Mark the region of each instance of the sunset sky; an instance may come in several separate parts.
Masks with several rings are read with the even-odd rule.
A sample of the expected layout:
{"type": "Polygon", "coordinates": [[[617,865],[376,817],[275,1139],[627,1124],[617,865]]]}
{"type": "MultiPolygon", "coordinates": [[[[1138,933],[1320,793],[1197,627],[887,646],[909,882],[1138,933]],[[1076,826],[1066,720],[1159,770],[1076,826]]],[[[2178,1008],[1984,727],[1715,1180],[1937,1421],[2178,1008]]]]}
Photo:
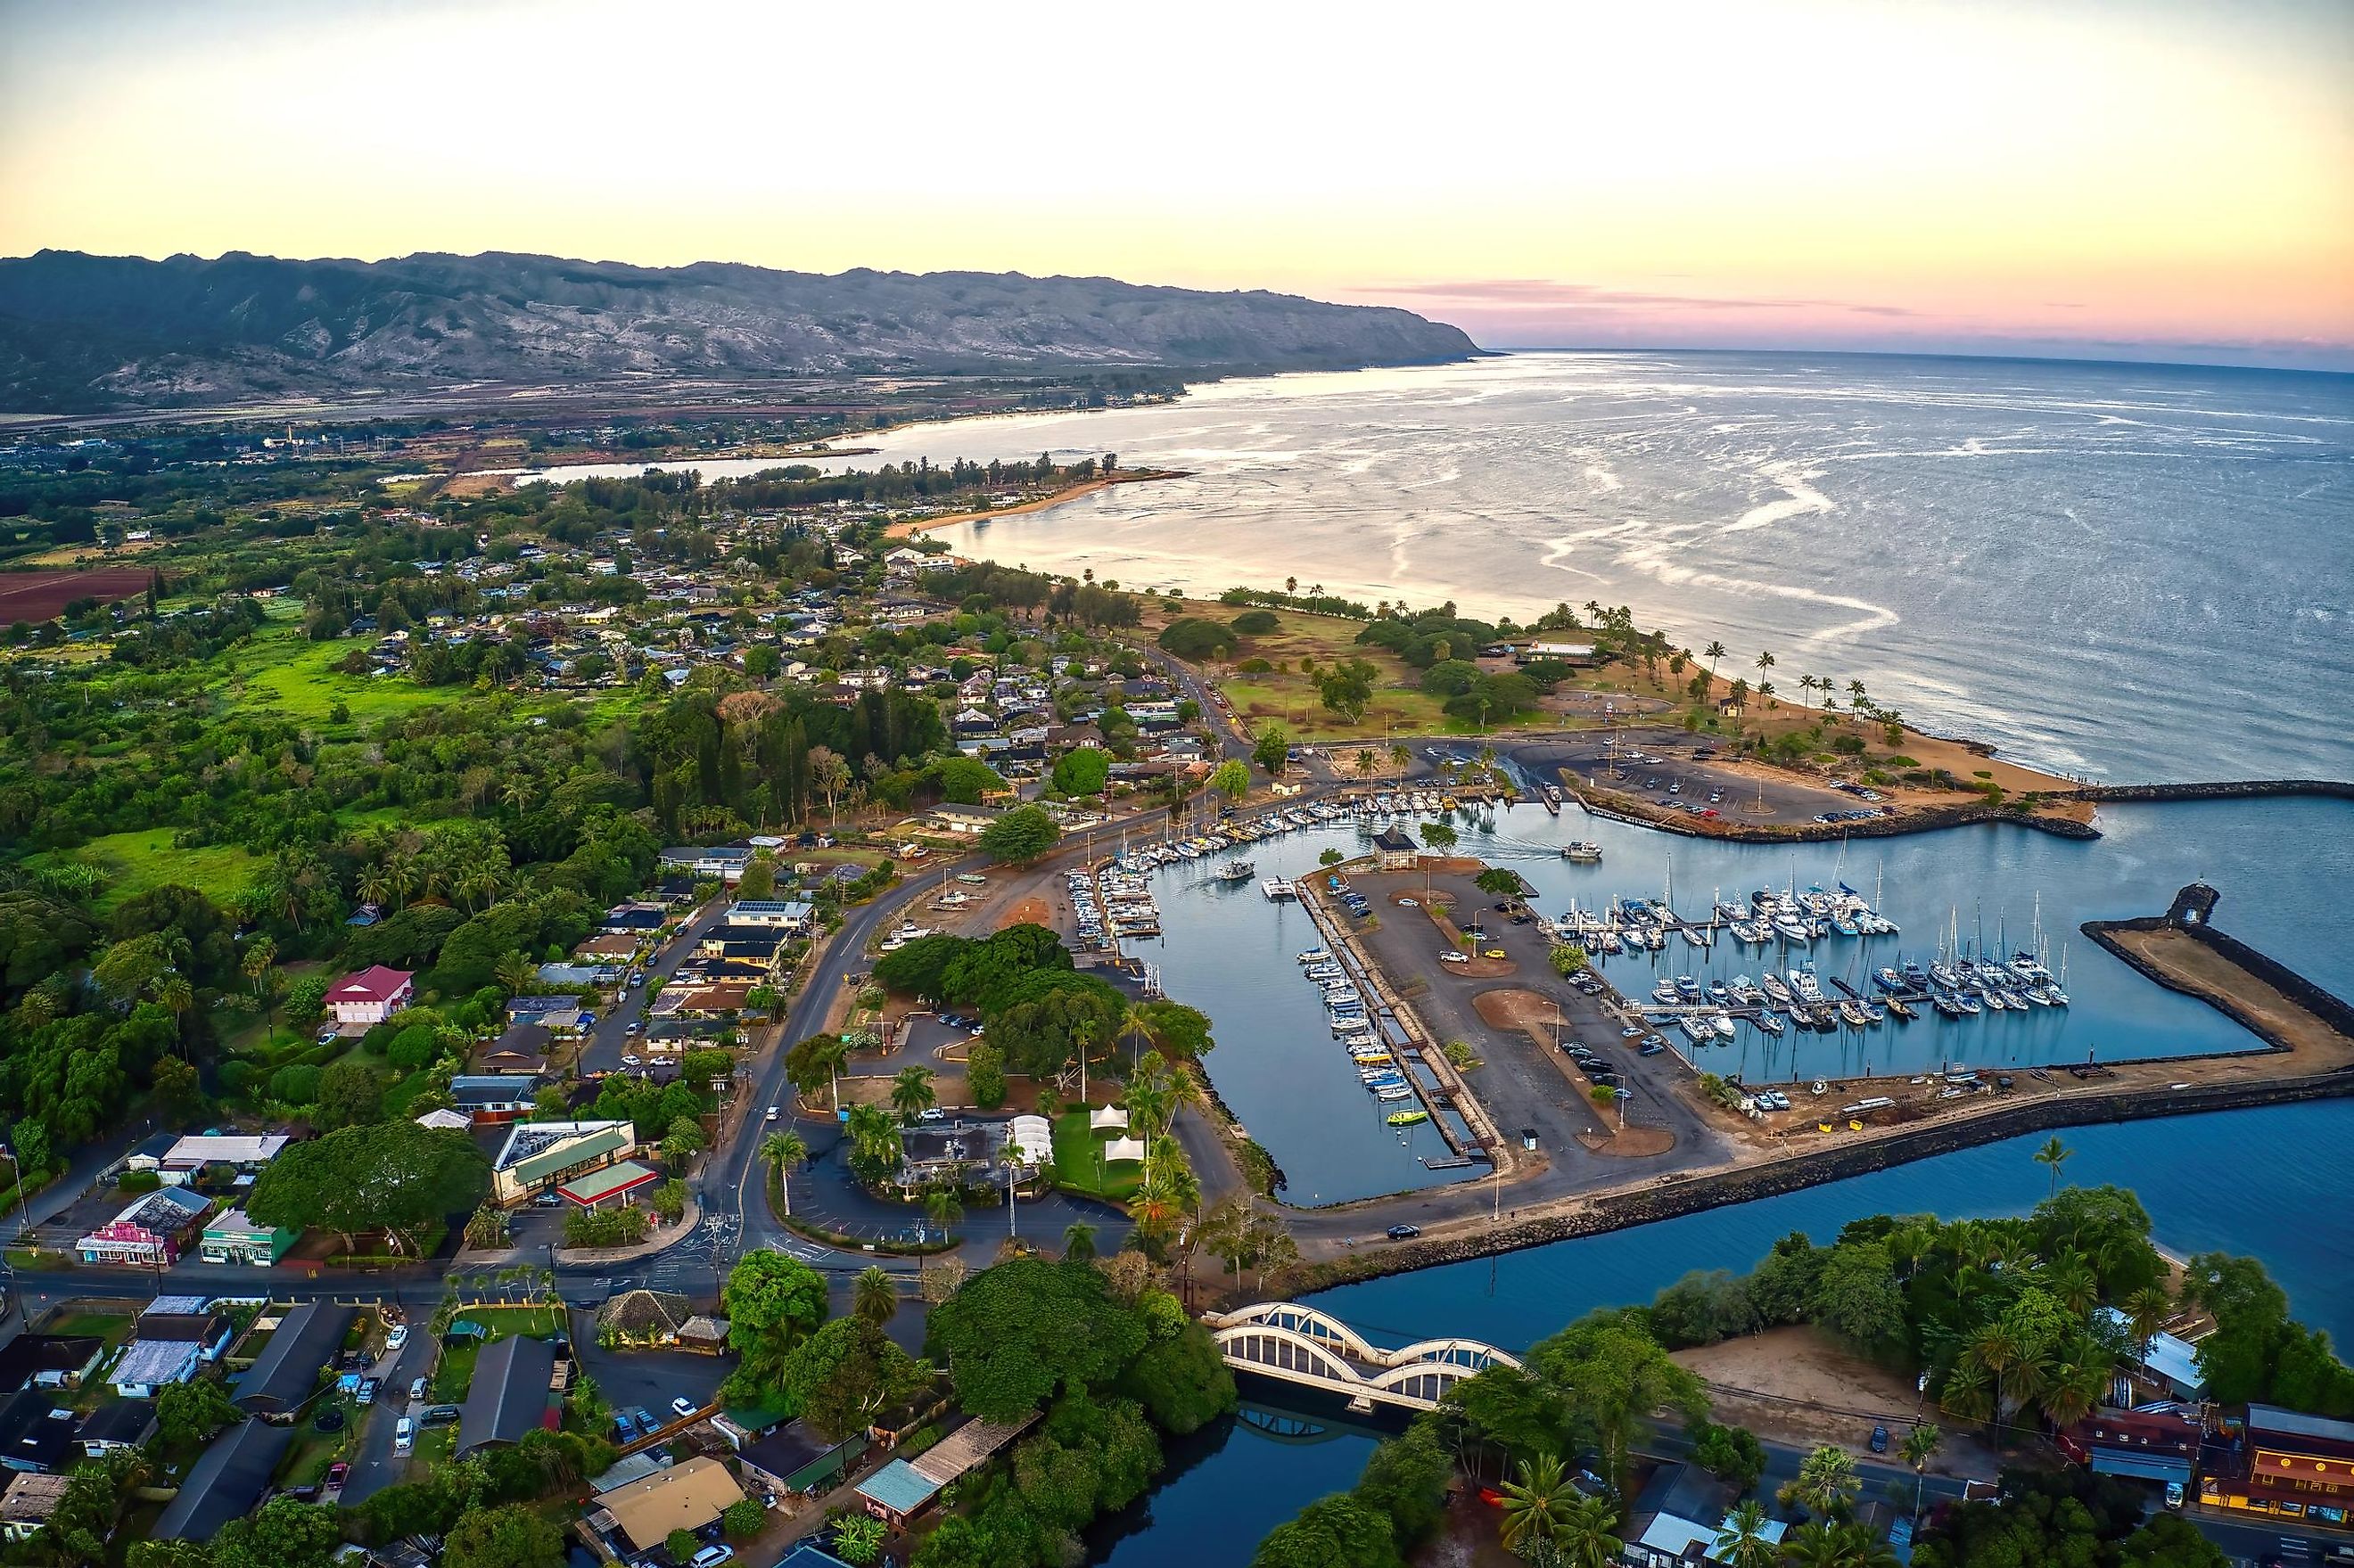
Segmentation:
{"type": "Polygon", "coordinates": [[[1818,0],[1384,8],[1277,4],[890,5],[353,3],[0,4],[0,249],[360,257],[504,249],[662,265],[719,259],[794,269],[1015,270],[1394,303],[1460,324],[1489,346],[1726,344],[2081,353],[2354,367],[2354,5],[2342,0],[1891,4],[1818,0]]]}

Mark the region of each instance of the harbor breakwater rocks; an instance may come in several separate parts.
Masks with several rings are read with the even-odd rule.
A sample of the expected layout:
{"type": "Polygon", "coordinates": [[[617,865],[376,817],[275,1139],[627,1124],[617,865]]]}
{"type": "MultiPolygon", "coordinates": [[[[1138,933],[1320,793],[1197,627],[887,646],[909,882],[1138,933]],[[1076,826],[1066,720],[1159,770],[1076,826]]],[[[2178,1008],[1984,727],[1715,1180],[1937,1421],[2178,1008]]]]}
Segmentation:
{"type": "Polygon", "coordinates": [[[1632,810],[1603,794],[1569,784],[1564,789],[1587,812],[1619,821],[1693,838],[1751,844],[1840,842],[1850,839],[1900,836],[1987,822],[2008,823],[2067,838],[2089,840],[2102,837],[2097,827],[2063,819],[2036,816],[2022,810],[1979,801],[1913,809],[1890,816],[1834,823],[1744,824],[1720,818],[1705,821],[1677,812],[1632,810]]]}
{"type": "Polygon", "coordinates": [[[1662,1179],[1649,1186],[1566,1202],[1562,1213],[1531,1215],[1497,1230],[1458,1239],[1435,1239],[1364,1251],[1294,1271],[1282,1284],[1295,1297],[1321,1288],[1596,1235],[1787,1193],[2004,1139],[2072,1126],[2135,1120],[2296,1102],[2354,1095],[2354,1069],[2300,1076],[2077,1093],[2006,1103],[1983,1113],[1740,1169],[1662,1179]]]}
{"type": "Polygon", "coordinates": [[[2269,1019],[2241,1006],[2226,992],[2188,983],[2115,938],[2115,933],[2173,929],[2196,941],[2302,1007],[2350,1040],[2354,1040],[2354,1005],[2282,963],[2211,926],[2213,909],[2222,895],[2204,883],[2192,883],[2179,891],[2166,916],[2122,920],[2084,922],[2079,928],[2099,946],[2158,985],[2207,1002],[2277,1050],[2288,1050],[2289,1043],[2279,1037],[2269,1019]]]}
{"type": "Polygon", "coordinates": [[[2148,784],[2086,784],[2072,791],[2076,797],[2098,801],[2154,802],[2302,796],[2354,800],[2354,782],[2325,779],[2273,779],[2148,784]]]}

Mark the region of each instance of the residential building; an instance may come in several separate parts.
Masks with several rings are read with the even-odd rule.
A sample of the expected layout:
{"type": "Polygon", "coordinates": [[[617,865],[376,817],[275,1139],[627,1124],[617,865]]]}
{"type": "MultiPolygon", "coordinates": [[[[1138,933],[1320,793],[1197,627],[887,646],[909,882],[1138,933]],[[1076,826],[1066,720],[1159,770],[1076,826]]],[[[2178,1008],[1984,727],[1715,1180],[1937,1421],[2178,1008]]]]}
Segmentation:
{"type": "Polygon", "coordinates": [[[2059,1445],[2071,1457],[2087,1465],[2094,1473],[2180,1486],[2188,1493],[2203,1445],[2204,1432],[2200,1422],[2173,1410],[2131,1411],[2100,1410],[2059,1436],[2059,1445]]]}
{"type": "Polygon", "coordinates": [[[325,1004],[340,1024],[374,1025],[410,1004],[414,995],[412,973],[378,965],[347,975],[326,992],[325,1004]]]}
{"type": "Polygon", "coordinates": [[[858,1486],[855,1495],[866,1510],[895,1529],[903,1529],[911,1519],[925,1510],[944,1488],[980,1467],[1036,1419],[1034,1414],[1016,1425],[977,1420],[967,1421],[912,1462],[895,1458],[858,1486]]]}
{"type": "Polygon", "coordinates": [[[516,1122],[493,1163],[493,1201],[504,1205],[514,1204],[620,1161],[635,1150],[633,1124],[626,1120],[597,1119],[554,1122],[516,1122]]]}
{"type": "Polygon", "coordinates": [[[0,1466],[14,1471],[48,1473],[69,1468],[82,1456],[76,1439],[77,1413],[47,1390],[27,1388],[0,1400],[0,1466]]]}
{"type": "Polygon", "coordinates": [[[102,1403],[83,1419],[75,1436],[86,1456],[98,1458],[119,1449],[143,1447],[154,1436],[157,1425],[155,1404],[146,1399],[130,1398],[102,1403]]]}
{"type": "Polygon", "coordinates": [[[11,1477],[5,1491],[0,1491],[0,1538],[14,1543],[27,1541],[47,1525],[59,1506],[71,1478],[62,1475],[19,1473],[11,1477]]]}
{"type": "Polygon", "coordinates": [[[300,1238],[300,1232],[258,1224],[240,1208],[233,1208],[221,1213],[204,1227],[199,1254],[206,1263],[268,1267],[279,1262],[300,1238]]]}
{"type": "Polygon", "coordinates": [[[107,1376],[118,1394],[125,1398],[148,1399],[157,1397],[164,1387],[191,1380],[201,1361],[200,1346],[193,1340],[140,1338],[132,1340],[107,1376]]]}
{"type": "Polygon", "coordinates": [[[554,1346],[546,1340],[523,1336],[512,1336],[491,1342],[480,1351],[461,1409],[460,1428],[454,1451],[459,1457],[493,1444],[514,1444],[542,1425],[549,1412],[557,1357],[554,1346]]]}
{"type": "Polygon", "coordinates": [[[746,1498],[741,1488],[719,1459],[699,1457],[595,1496],[589,1524],[637,1553],[660,1547],[673,1530],[699,1531],[717,1520],[726,1507],[746,1498]]]}
{"type": "Polygon", "coordinates": [[[475,1128],[501,1125],[518,1120],[534,1110],[540,1079],[526,1075],[488,1075],[454,1076],[451,1082],[451,1095],[454,1107],[467,1114],[475,1128]]]}
{"type": "Polygon", "coordinates": [[[740,1446],[738,1459],[747,1478],[773,1495],[794,1493],[815,1495],[830,1489],[847,1473],[867,1445],[857,1437],[838,1444],[827,1442],[797,1419],[740,1446]]]}
{"type": "Polygon", "coordinates": [[[806,933],[813,917],[815,906],[807,900],[745,900],[731,905],[725,919],[724,927],[768,927],[795,936],[806,933]]]}
{"type": "Polygon", "coordinates": [[[0,1345],[0,1393],[13,1393],[23,1388],[66,1389],[79,1386],[107,1353],[107,1341],[97,1336],[62,1336],[26,1333],[0,1345]]]}
{"type": "MultiPolygon", "coordinates": [[[[2206,1379],[2199,1365],[2196,1346],[2172,1334],[2161,1331],[2152,1334],[2146,1347],[2137,1342],[2127,1351],[2139,1381],[2159,1391],[2166,1398],[2195,1401],[2204,1397],[2206,1379]]],[[[2112,1306],[2097,1308],[2094,1317],[2130,1340],[2130,1330],[2124,1314],[2112,1306]]]]}
{"type": "Polygon", "coordinates": [[[975,836],[984,832],[1000,819],[1002,813],[999,809],[984,806],[942,803],[928,813],[948,832],[966,836],[975,836]]]}
{"type": "Polygon", "coordinates": [[[659,863],[664,867],[684,870],[700,877],[716,877],[729,885],[739,881],[752,856],[752,849],[742,846],[720,846],[716,847],[681,847],[666,848],[659,852],[659,863]]]}
{"type": "MultiPolygon", "coordinates": [[[[232,1391],[232,1402],[250,1413],[266,1415],[289,1414],[312,1395],[321,1376],[340,1351],[355,1313],[354,1308],[313,1301],[289,1308],[278,1319],[253,1365],[237,1379],[232,1391]]],[[[269,1323],[267,1318],[256,1323],[257,1329],[269,1323]]]]}
{"type": "Polygon", "coordinates": [[[226,1428],[191,1467],[172,1502],[166,1506],[154,1527],[154,1539],[166,1541],[207,1541],[226,1525],[250,1513],[263,1499],[294,1435],[293,1426],[249,1419],[226,1428]]]}
{"type": "Polygon", "coordinates": [[[190,1235],[212,1206],[209,1200],[186,1188],[167,1187],[138,1198],[111,1221],[76,1241],[76,1251],[84,1263],[165,1268],[177,1262],[190,1235]]]}

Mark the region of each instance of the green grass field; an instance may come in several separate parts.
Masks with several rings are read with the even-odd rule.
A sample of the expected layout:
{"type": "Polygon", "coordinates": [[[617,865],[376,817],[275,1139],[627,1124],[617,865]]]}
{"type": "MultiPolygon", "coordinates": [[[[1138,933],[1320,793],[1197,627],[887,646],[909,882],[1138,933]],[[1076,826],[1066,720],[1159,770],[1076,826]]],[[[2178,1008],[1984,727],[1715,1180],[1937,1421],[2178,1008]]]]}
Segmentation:
{"type": "Polygon", "coordinates": [[[1133,1198],[1141,1182],[1142,1167],[1137,1162],[1123,1162],[1104,1171],[1096,1155],[1108,1138],[1098,1138],[1089,1129],[1087,1111],[1073,1111],[1056,1119],[1053,1131],[1055,1167],[1060,1186],[1122,1203],[1133,1198]]]}
{"type": "Polygon", "coordinates": [[[420,687],[401,677],[349,676],[334,667],[361,642],[360,639],[312,642],[295,628],[266,634],[221,656],[216,662],[227,683],[227,696],[231,707],[271,710],[300,719],[325,725],[339,701],[355,721],[371,721],[454,700],[457,690],[420,687]]]}
{"type": "Polygon", "coordinates": [[[240,847],[216,845],[175,849],[171,842],[176,830],[165,827],[108,835],[67,852],[50,852],[29,858],[27,863],[34,869],[64,861],[86,862],[103,870],[109,881],[97,901],[102,910],[137,895],[168,884],[193,886],[205,893],[216,905],[228,906],[252,880],[261,863],[240,847]]]}

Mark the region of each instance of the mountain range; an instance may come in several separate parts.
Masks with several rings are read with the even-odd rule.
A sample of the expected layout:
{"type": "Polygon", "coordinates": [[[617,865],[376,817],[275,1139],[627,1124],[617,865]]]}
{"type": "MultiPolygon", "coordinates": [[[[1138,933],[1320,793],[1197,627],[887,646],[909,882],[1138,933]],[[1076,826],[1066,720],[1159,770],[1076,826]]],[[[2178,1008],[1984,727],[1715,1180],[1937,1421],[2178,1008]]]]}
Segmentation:
{"type": "Polygon", "coordinates": [[[0,261],[0,409],[74,412],[297,397],[330,398],[480,382],[548,384],[620,376],[764,377],[853,374],[1060,371],[1087,366],[1158,367],[1221,372],[1348,368],[1458,360],[1481,352],[1463,332],[1399,309],[1326,303],[1263,291],[1216,292],[1084,278],[980,272],[811,274],[714,261],[662,269],[517,254],[420,254],[389,260],[284,260],[231,251],[214,260],[183,254],[161,260],[48,250],[0,261]]]}

